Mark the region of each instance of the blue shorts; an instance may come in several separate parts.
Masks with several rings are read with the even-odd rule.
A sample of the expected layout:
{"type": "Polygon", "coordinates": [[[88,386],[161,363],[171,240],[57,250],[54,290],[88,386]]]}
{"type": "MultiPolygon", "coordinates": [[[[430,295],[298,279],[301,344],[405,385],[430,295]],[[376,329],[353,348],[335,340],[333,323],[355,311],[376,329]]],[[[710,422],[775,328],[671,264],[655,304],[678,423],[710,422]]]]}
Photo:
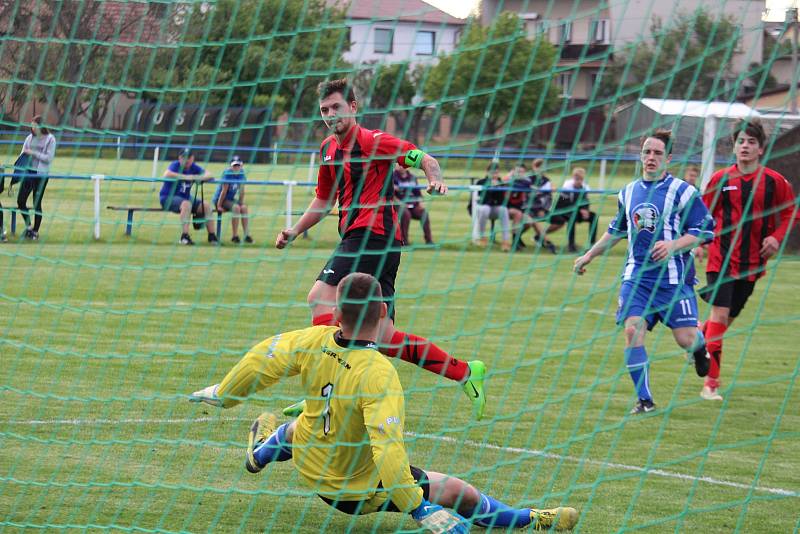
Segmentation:
{"type": "Polygon", "coordinates": [[[697,326],[698,307],[695,293],[692,287],[684,284],[672,286],[654,288],[646,282],[625,280],[621,286],[616,317],[617,324],[622,324],[629,317],[642,317],[646,320],[648,330],[652,330],[659,321],[671,329],[697,326]]]}
{"type": "Polygon", "coordinates": [[[185,201],[189,201],[192,205],[192,214],[196,215],[202,211],[202,200],[196,200],[192,203],[192,200],[186,198],[174,196],[171,200],[171,204],[167,204],[167,199],[161,199],[160,202],[163,210],[175,213],[180,213],[180,206],[185,201]]]}

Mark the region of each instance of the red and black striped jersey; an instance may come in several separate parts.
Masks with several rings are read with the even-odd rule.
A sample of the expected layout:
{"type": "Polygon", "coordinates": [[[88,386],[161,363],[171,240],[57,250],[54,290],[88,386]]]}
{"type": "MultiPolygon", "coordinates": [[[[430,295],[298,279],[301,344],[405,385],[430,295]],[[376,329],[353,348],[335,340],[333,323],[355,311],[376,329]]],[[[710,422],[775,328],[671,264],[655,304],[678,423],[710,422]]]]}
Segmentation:
{"type": "Polygon", "coordinates": [[[726,276],[753,281],[764,275],[765,260],[760,253],[763,240],[770,235],[781,243],[791,227],[795,205],[795,199],[791,186],[783,176],[771,169],[761,166],[754,173],[743,175],[735,165],[713,173],[702,199],[715,219],[715,237],[709,248],[707,272],[720,273],[724,270],[726,276]]]}
{"type": "Polygon", "coordinates": [[[406,154],[417,146],[378,130],[369,130],[355,124],[340,145],[333,134],[323,141],[320,151],[321,164],[319,169],[316,196],[332,205],[334,193],[339,207],[339,230],[341,237],[353,230],[363,228],[374,234],[390,237],[393,233],[396,240],[400,241],[402,237],[393,201],[394,191],[392,176],[395,162],[407,168],[406,154]]]}

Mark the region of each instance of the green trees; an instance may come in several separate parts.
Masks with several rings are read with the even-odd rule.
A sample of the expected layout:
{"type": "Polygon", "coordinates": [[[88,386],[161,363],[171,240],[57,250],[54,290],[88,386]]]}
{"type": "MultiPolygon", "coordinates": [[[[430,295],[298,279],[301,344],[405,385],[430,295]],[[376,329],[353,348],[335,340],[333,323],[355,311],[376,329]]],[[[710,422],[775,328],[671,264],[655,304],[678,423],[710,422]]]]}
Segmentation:
{"type": "Polygon", "coordinates": [[[483,27],[476,22],[469,25],[455,52],[441,58],[424,79],[423,94],[428,101],[437,103],[441,111],[453,115],[456,121],[471,120],[479,123],[483,134],[490,137],[502,126],[509,128],[535,124],[537,119],[556,109],[559,93],[552,85],[550,72],[557,62],[556,48],[542,39],[529,39],[523,23],[515,13],[504,12],[491,26],[483,27]]]}

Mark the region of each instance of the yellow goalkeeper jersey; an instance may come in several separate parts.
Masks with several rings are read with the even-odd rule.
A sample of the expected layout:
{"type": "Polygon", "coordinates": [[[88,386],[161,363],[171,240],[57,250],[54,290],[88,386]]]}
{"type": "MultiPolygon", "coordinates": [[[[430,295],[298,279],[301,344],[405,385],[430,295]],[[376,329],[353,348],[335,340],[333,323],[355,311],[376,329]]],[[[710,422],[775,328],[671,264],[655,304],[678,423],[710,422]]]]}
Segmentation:
{"type": "Polygon", "coordinates": [[[270,385],[285,377],[300,374],[306,398],[306,408],[298,419],[292,445],[293,460],[302,477],[318,493],[326,497],[345,501],[368,500],[381,488],[390,493],[386,496],[402,511],[411,511],[421,503],[422,491],[411,475],[403,440],[404,414],[404,395],[396,370],[371,342],[342,339],[338,326],[316,326],[274,336],[253,347],[228,374],[220,385],[218,395],[225,398],[224,405],[228,407],[238,403],[241,398],[270,385]]]}

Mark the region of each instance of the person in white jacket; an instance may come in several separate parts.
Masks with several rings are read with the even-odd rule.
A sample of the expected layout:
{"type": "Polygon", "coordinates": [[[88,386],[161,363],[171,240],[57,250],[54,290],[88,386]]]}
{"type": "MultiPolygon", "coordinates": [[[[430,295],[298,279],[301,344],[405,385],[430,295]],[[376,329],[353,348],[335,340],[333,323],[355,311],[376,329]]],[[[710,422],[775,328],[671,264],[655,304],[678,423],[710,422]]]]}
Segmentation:
{"type": "Polygon", "coordinates": [[[47,184],[50,170],[50,165],[54,159],[56,147],[56,139],[44,124],[41,116],[35,116],[31,123],[31,132],[24,141],[22,154],[29,156],[27,175],[21,183],[17,199],[18,207],[26,223],[25,239],[38,240],[40,227],[42,219],[42,201],[47,184]],[[32,227],[27,200],[33,192],[34,216],[34,222],[32,227]]]}

